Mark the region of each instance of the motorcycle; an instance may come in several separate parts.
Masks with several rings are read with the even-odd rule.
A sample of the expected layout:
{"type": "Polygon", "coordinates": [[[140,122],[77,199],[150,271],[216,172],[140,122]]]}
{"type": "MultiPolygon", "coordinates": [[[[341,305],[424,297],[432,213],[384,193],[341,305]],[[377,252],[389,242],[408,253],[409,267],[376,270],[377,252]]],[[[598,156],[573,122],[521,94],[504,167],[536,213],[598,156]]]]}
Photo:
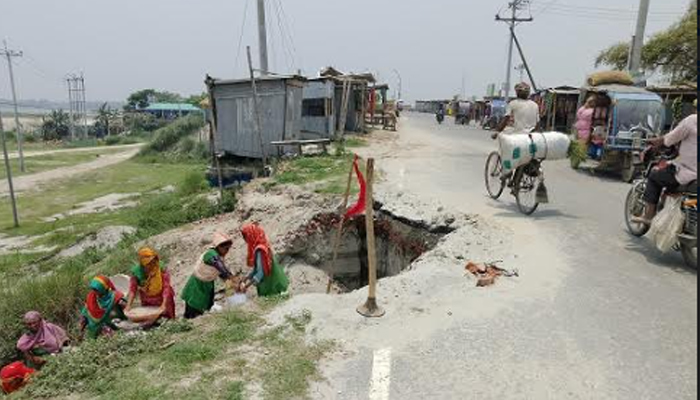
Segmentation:
{"type": "MultiPolygon", "coordinates": [[[[667,200],[672,197],[681,199],[681,209],[685,219],[682,231],[678,235],[678,243],[674,248],[681,253],[687,265],[692,268],[697,269],[697,182],[693,181],[687,185],[682,186],[673,191],[665,190],[662,194],[658,208],[659,212],[663,209],[667,200]]],[[[635,222],[633,218],[644,213],[646,206],[644,199],[648,177],[655,168],[662,167],[675,157],[675,153],[671,148],[661,152],[648,148],[641,154],[641,163],[646,165],[643,177],[635,182],[627,196],[625,207],[625,222],[630,233],[636,237],[642,237],[648,233],[651,227],[648,225],[635,222]]]]}
{"type": "Polygon", "coordinates": [[[443,122],[445,117],[444,114],[445,113],[439,113],[439,111],[436,115],[436,119],[439,125],[440,123],[440,126],[443,122]]]}

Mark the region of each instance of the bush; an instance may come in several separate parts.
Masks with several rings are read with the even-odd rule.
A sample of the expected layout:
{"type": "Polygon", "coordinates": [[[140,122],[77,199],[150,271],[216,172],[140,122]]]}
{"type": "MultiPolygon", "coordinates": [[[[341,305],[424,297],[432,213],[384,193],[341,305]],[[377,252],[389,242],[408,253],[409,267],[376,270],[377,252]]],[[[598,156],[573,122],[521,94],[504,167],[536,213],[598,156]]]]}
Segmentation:
{"type": "Polygon", "coordinates": [[[184,138],[195,133],[199,129],[203,128],[204,122],[202,117],[198,115],[190,115],[179,119],[169,125],[162,128],[155,132],[153,140],[140,151],[139,155],[145,156],[174,151],[179,142],[184,138]]]}
{"type": "Polygon", "coordinates": [[[153,115],[146,113],[127,113],[124,118],[125,120],[125,126],[127,130],[134,132],[152,132],[162,128],[168,124],[169,122],[155,118],[153,115]]]}

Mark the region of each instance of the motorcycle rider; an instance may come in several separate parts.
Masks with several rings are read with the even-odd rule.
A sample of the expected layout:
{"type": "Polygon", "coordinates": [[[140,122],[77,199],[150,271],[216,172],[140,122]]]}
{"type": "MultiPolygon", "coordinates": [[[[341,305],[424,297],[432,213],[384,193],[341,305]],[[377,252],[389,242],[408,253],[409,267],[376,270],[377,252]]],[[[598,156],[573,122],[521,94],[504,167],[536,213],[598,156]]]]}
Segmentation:
{"type": "Polygon", "coordinates": [[[644,214],[633,218],[633,222],[649,226],[656,214],[661,195],[664,189],[672,191],[697,180],[697,137],[698,133],[697,110],[697,101],[695,102],[696,112],[682,121],[674,130],[665,136],[651,139],[646,142],[654,148],[669,147],[679,145],[679,156],[664,168],[657,168],[649,174],[644,198],[646,205],[644,214]]]}
{"type": "Polygon", "coordinates": [[[440,103],[439,106],[438,110],[436,113],[436,118],[439,124],[443,122],[445,115],[445,111],[444,104],[440,103]]]}

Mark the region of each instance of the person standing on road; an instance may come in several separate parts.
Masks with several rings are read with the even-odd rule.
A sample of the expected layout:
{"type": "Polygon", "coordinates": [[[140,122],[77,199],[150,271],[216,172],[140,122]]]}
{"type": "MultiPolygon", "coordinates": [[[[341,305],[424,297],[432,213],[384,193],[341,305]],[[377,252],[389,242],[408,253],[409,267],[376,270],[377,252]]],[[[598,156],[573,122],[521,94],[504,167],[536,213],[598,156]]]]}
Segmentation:
{"type": "Polygon", "coordinates": [[[650,225],[655,216],[663,189],[676,190],[682,185],[687,185],[697,180],[697,141],[698,129],[697,112],[684,120],[670,133],[664,136],[647,140],[649,144],[656,148],[663,146],[669,147],[679,145],[679,156],[664,168],[659,168],[652,171],[648,178],[644,199],[646,203],[644,215],[633,218],[633,222],[646,225],[650,225]]]}
{"type": "Polygon", "coordinates": [[[530,86],[526,83],[520,83],[515,86],[517,98],[509,103],[506,112],[506,116],[499,126],[496,133],[492,135],[493,140],[497,138],[499,133],[503,133],[509,126],[510,128],[507,133],[528,133],[537,127],[540,120],[539,107],[537,103],[529,99],[531,91],[530,86]]]}

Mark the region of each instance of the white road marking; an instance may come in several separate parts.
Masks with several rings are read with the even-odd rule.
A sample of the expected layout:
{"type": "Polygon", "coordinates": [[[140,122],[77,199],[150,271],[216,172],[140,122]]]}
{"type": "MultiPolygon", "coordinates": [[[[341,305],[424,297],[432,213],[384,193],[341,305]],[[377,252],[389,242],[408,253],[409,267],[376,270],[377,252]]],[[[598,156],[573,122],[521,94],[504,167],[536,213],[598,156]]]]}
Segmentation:
{"type": "Polygon", "coordinates": [[[369,391],[369,400],[388,400],[390,394],[391,372],[391,348],[385,348],[374,351],[374,356],[371,381],[369,391]]]}

